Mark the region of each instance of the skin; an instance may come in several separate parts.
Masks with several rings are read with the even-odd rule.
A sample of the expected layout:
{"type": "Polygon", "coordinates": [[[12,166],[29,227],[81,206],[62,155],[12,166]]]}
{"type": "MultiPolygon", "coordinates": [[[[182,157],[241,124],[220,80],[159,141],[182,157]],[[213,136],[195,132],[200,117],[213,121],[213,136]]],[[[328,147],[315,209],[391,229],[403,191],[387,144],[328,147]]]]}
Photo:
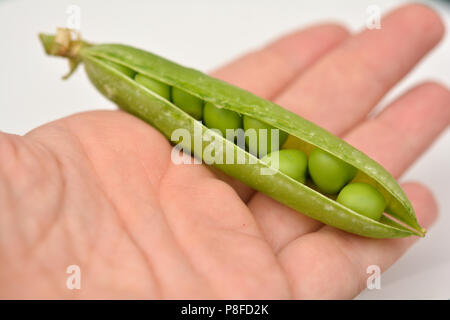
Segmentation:
{"type": "Polygon", "coordinates": [[[384,198],[380,192],[372,186],[368,184],[364,183],[350,183],[343,188],[340,192],[336,200],[336,201],[353,210],[370,218],[378,221],[383,213],[386,206],[386,202],[384,198]]]}
{"type": "MultiPolygon", "coordinates": [[[[0,133],[0,298],[330,298],[352,298],[364,288],[367,280],[366,266],[375,264],[386,270],[416,241],[416,237],[380,240],[364,238],[322,225],[229,178],[214,173],[203,165],[174,165],[170,160],[171,146],[160,133],[141,121],[121,111],[95,111],[75,115],[46,124],[22,136],[0,133]],[[82,290],[66,290],[66,267],[74,264],[80,266],[82,274],[82,290]]],[[[400,80],[420,59],[438,43],[443,34],[443,24],[435,13],[425,6],[412,4],[397,9],[382,20],[381,30],[365,30],[353,36],[337,25],[322,25],[295,32],[218,70],[214,75],[270,99],[332,131],[379,162],[397,178],[417,159],[450,123],[450,92],[443,86],[433,82],[422,83],[406,92],[375,117],[367,118],[369,112],[392,86],[400,80]]],[[[437,207],[430,190],[418,183],[407,182],[401,184],[413,205],[422,226],[429,227],[436,218],[437,207]]]]}

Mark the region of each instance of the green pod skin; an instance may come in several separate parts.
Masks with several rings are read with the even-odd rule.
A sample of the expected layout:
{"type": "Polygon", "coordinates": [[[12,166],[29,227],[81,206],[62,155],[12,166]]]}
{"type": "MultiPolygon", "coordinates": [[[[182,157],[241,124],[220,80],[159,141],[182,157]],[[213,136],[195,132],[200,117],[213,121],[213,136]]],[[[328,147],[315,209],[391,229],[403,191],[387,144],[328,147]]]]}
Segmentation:
{"type": "Polygon", "coordinates": [[[350,183],[343,188],[340,192],[338,196],[336,201],[353,210],[370,218],[379,221],[383,213],[386,206],[386,202],[384,198],[381,193],[377,191],[374,187],[368,184],[364,183],[350,183]]]}
{"type": "Polygon", "coordinates": [[[159,81],[150,78],[142,74],[136,74],[134,80],[138,83],[144,86],[157,94],[167,100],[170,100],[171,96],[171,91],[169,86],[159,81]]]}
{"type": "Polygon", "coordinates": [[[136,72],[131,69],[126,67],[122,65],[106,59],[101,60],[121,73],[133,79],[136,74],[136,72]]]}
{"type": "MultiPolygon", "coordinates": [[[[106,59],[174,87],[179,88],[204,101],[255,119],[287,133],[290,137],[299,142],[299,148],[307,154],[314,148],[318,148],[326,152],[356,168],[358,172],[352,182],[368,182],[376,188],[386,200],[386,213],[377,221],[358,213],[304,184],[291,178],[280,171],[267,175],[261,174],[262,170],[271,170],[270,166],[226,139],[218,136],[223,145],[223,155],[233,150],[235,157],[244,159],[244,163],[211,163],[214,167],[293,209],[321,222],[358,235],[375,238],[395,238],[413,235],[423,236],[426,232],[417,222],[412,206],[396,180],[381,166],[361,152],[327,131],[289,111],[271,102],[225,82],[211,77],[193,69],[187,68],[151,53],[125,45],[115,44],[90,45],[84,42],[73,41],[79,50],[63,50],[52,35],[39,35],[47,53],[56,56],[66,56],[76,66],[79,61],[83,63],[89,79],[98,90],[122,109],[142,119],[156,128],[169,139],[174,131],[180,128],[186,129],[193,137],[196,131],[205,135],[210,134],[211,130],[172,103],[154,93],[103,61],[106,59]],[[392,220],[389,216],[394,217],[397,221],[392,220]]],[[[203,157],[203,151],[211,145],[209,141],[201,140],[199,150],[194,149],[193,153],[198,157],[203,157]]],[[[183,142],[181,146],[190,147],[190,142],[183,142]]]]}
{"type": "Polygon", "coordinates": [[[268,164],[268,165],[278,167],[278,170],[283,173],[295,180],[296,180],[304,184],[306,180],[307,166],[308,163],[306,154],[300,150],[294,149],[282,149],[268,154],[262,158],[262,161],[268,164]]]}
{"type": "MultiPolygon", "coordinates": [[[[246,143],[250,153],[261,158],[265,156],[268,152],[272,152],[277,150],[272,150],[274,147],[272,143],[272,139],[271,130],[278,129],[263,122],[248,116],[244,115],[243,119],[243,123],[244,131],[246,132],[251,129],[255,130],[257,134],[255,139],[251,139],[249,135],[245,135],[246,143]],[[260,145],[260,130],[266,130],[267,136],[266,144],[260,145]]],[[[288,137],[288,134],[282,130],[278,130],[278,138],[279,136],[278,146],[279,147],[275,149],[280,149],[288,137]]]]}
{"type": "Polygon", "coordinates": [[[354,178],[357,172],[357,169],[330,154],[316,147],[309,156],[308,165],[310,175],[313,181],[319,188],[323,192],[329,194],[337,194],[348,182],[354,178]]]}
{"type": "Polygon", "coordinates": [[[198,120],[202,120],[203,110],[203,100],[198,98],[195,96],[190,94],[185,91],[175,87],[172,87],[172,102],[193,117],[198,120]]]}
{"type": "Polygon", "coordinates": [[[231,129],[236,130],[242,128],[242,117],[237,113],[233,111],[216,107],[211,103],[207,102],[204,107],[203,114],[203,120],[205,124],[208,128],[213,128],[217,129],[221,132],[223,137],[226,137],[226,130],[231,129]]]}

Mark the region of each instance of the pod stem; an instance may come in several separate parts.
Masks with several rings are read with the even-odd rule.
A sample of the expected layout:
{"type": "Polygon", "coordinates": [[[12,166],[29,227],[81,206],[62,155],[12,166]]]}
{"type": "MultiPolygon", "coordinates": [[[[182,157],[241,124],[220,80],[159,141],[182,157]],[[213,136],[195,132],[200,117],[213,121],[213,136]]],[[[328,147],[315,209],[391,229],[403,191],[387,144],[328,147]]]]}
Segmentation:
{"type": "Polygon", "coordinates": [[[40,40],[44,48],[45,52],[49,55],[64,57],[69,60],[69,72],[63,76],[63,80],[69,78],[73,73],[81,62],[81,58],[79,54],[80,50],[84,47],[90,46],[92,45],[82,40],[78,31],[66,28],[58,28],[56,35],[53,35],[41,33],[39,35],[40,40]]]}

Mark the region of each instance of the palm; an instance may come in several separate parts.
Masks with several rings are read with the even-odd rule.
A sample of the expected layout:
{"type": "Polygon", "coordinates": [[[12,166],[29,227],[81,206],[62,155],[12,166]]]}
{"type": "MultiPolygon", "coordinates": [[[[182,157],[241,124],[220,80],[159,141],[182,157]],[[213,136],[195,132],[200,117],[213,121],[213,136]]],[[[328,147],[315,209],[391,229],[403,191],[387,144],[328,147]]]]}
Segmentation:
{"type": "Polygon", "coordinates": [[[258,296],[287,297],[287,287],[284,277],[272,251],[261,235],[249,210],[232,189],[215,178],[205,166],[175,166],[170,160],[171,147],[164,137],[151,127],[122,112],[91,112],[51,123],[30,133],[26,142],[13,141],[17,159],[10,159],[13,170],[24,177],[22,182],[17,181],[16,193],[28,194],[16,217],[6,217],[17,223],[17,219],[30,219],[30,213],[36,227],[20,239],[20,245],[6,250],[5,257],[16,257],[9,269],[3,270],[10,280],[3,280],[18,290],[17,295],[23,294],[22,289],[29,295],[66,296],[72,294],[65,286],[66,267],[73,264],[79,265],[83,276],[82,297],[94,297],[98,295],[105,297],[209,297],[258,296]],[[23,283],[17,283],[18,278],[10,275],[26,272],[33,270],[33,290],[29,290],[29,278],[23,283]],[[34,189],[33,183],[39,183],[39,190],[34,189]],[[20,154],[27,154],[26,164],[20,154]]]}
{"type": "MultiPolygon", "coordinates": [[[[4,183],[0,185],[0,262],[0,297],[162,298],[283,298],[326,297],[345,298],[354,296],[364,287],[367,265],[376,264],[385,269],[412,243],[413,239],[387,240],[366,239],[324,226],[201,165],[174,165],[170,159],[171,146],[159,132],[136,118],[119,111],[81,113],[43,126],[22,137],[0,134],[0,175],[4,183]],[[81,269],[82,289],[70,291],[66,287],[66,267],[77,264],[81,269]]],[[[357,101],[371,84],[348,85],[353,91],[346,94],[355,98],[339,105],[333,96],[347,91],[344,85],[336,89],[336,74],[328,67],[343,54],[337,49],[330,51],[346,38],[345,32],[338,27],[324,26],[310,29],[282,40],[265,50],[288,60],[297,43],[308,44],[310,49],[295,65],[297,75],[290,75],[265,54],[255,54],[219,71],[216,75],[276,101],[292,110],[321,124],[372,156],[398,177],[449,123],[449,91],[435,84],[426,84],[412,90],[372,121],[360,121],[381,96],[402,74],[389,75],[380,82],[380,88],[366,99],[366,107],[357,101]],[[413,128],[422,130],[422,137],[403,136],[413,128]],[[399,123],[397,131],[380,130],[387,123],[399,123]],[[257,60],[269,70],[252,69],[257,60]],[[344,107],[352,109],[353,118],[342,112],[344,107]],[[324,109],[331,101],[336,110],[324,109]],[[326,37],[319,43],[309,38],[326,37]],[[413,109],[404,109],[413,102],[413,109]]],[[[432,197],[423,186],[407,183],[404,187],[415,207],[420,220],[426,225],[433,221],[435,206],[432,197]]],[[[387,21],[395,29],[395,21],[414,12],[428,17],[428,25],[440,27],[431,11],[420,6],[411,6],[395,13],[387,21]]],[[[434,42],[429,42],[414,55],[420,56],[433,46],[443,31],[437,30],[434,42]]],[[[356,50],[354,40],[345,50],[356,50]]]]}

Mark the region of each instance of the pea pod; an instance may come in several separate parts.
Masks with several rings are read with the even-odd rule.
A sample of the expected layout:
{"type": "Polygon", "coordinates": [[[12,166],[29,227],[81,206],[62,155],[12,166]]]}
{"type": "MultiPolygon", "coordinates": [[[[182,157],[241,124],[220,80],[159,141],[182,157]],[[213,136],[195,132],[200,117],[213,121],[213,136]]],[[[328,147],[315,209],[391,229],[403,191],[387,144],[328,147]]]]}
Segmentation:
{"type": "MultiPolygon", "coordinates": [[[[231,163],[211,163],[225,173],[243,182],[249,186],[298,211],[331,226],[359,235],[376,238],[395,238],[413,235],[424,236],[425,230],[418,224],[412,205],[394,178],[380,165],[361,152],[327,131],[295,114],[273,103],[244,90],[195,70],[180,65],[148,52],[121,44],[107,44],[91,45],[79,40],[66,41],[66,46],[62,47],[58,37],[40,34],[40,38],[47,53],[70,58],[72,70],[79,62],[83,62],[89,78],[98,90],[124,110],[133,114],[155,127],[169,139],[174,131],[179,128],[184,128],[193,136],[199,132],[204,136],[213,136],[221,143],[223,155],[233,151],[233,157],[242,161],[231,163]],[[167,99],[163,98],[104,61],[116,63],[137,73],[183,91],[208,103],[263,122],[289,135],[288,141],[283,145],[302,150],[308,155],[317,147],[357,169],[357,173],[351,182],[363,182],[371,185],[379,191],[386,201],[386,212],[378,222],[356,212],[311,187],[291,178],[280,171],[267,175],[261,174],[262,170],[272,170],[269,165],[224,137],[218,135],[167,99]]],[[[204,152],[209,144],[207,140],[201,139],[201,148],[192,150],[195,155],[201,157],[206,161],[204,152]]],[[[180,143],[187,148],[191,148],[191,144],[184,141],[180,143]]]]}

